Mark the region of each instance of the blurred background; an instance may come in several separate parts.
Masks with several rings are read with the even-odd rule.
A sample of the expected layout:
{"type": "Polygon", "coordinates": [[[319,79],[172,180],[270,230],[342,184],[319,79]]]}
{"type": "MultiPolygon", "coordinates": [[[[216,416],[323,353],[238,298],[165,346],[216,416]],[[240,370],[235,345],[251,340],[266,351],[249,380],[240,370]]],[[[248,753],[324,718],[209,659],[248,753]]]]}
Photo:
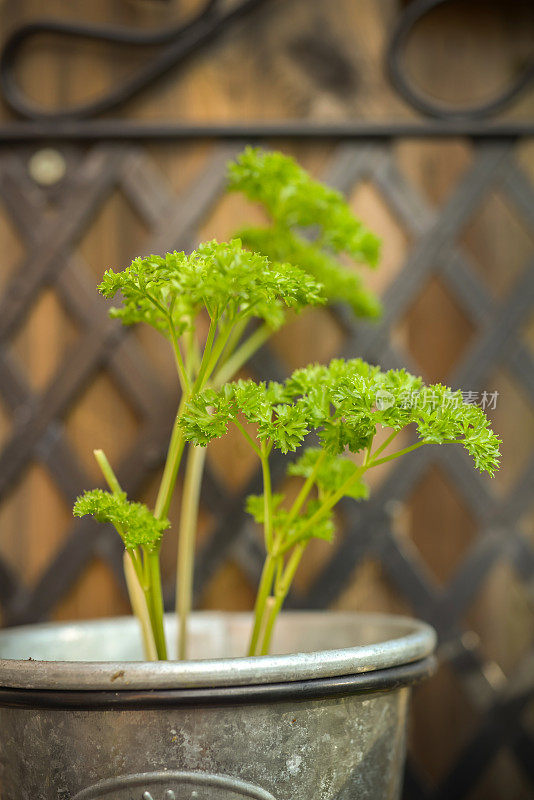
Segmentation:
{"type": "MultiPolygon", "coordinates": [[[[119,540],[113,532],[70,516],[75,495],[100,481],[91,450],[103,447],[130,495],[152,501],[178,394],[171,354],[152,330],[125,330],[107,318],[107,305],[94,289],[106,267],[123,268],[137,255],[192,248],[200,239],[226,237],[244,223],[258,221],[258,211],[236,195],[224,195],[225,163],[250,141],[283,150],[320,178],[345,192],[355,212],[384,239],[382,264],[366,280],[384,299],[384,318],[375,324],[356,322],[344,309],[313,310],[290,322],[254,360],[250,373],[275,378],[308,361],[360,355],[385,367],[404,365],[430,381],[444,381],[484,405],[503,441],[503,466],[493,482],[482,478],[455,448],[421,450],[377,476],[369,504],[342,506],[336,543],[312,542],[296,581],[290,606],[407,613],[426,619],[438,629],[440,665],[437,675],[414,692],[405,793],[407,799],[525,800],[534,797],[534,517],[533,513],[534,445],[534,100],[532,89],[534,10],[529,2],[429,0],[235,0],[211,3],[202,20],[173,38],[172,34],[205,10],[205,0],[48,0],[46,18],[68,24],[63,32],[45,30],[30,38],[9,39],[20,26],[44,15],[39,0],[0,0],[1,34],[8,44],[0,68],[3,91],[0,131],[0,612],[3,625],[128,613],[119,540]],[[122,43],[79,38],[76,26],[90,24],[121,29],[122,43]],[[124,86],[141,69],[140,92],[130,97],[124,86]],[[147,74],[160,58],[169,60],[162,77],[147,74]],[[170,35],[143,44],[143,38],[159,30],[170,35]]],[[[205,609],[251,609],[261,562],[257,532],[242,511],[242,497],[258,486],[254,463],[239,440],[228,437],[210,447],[202,497],[195,605],[205,609]]],[[[168,534],[163,553],[167,606],[172,607],[175,540],[168,534]]]]}

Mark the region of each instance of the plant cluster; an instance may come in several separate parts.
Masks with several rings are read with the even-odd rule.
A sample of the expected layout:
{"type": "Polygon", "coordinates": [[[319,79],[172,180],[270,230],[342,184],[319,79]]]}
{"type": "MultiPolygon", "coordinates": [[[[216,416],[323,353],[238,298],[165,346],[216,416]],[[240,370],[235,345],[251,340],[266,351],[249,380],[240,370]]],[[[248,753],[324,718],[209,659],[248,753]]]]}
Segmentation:
{"type": "Polygon", "coordinates": [[[348,270],[339,259],[344,254],[359,263],[375,268],[379,262],[380,240],[355,217],[342,195],[337,191],[315,180],[293,160],[277,152],[265,152],[248,147],[229,169],[229,190],[243,192],[247,198],[262,205],[270,220],[269,227],[246,227],[238,233],[246,246],[276,261],[281,260],[300,265],[319,281],[329,302],[342,302],[348,304],[356,315],[373,318],[379,315],[381,307],[377,297],[365,287],[361,278],[354,270],[348,270]]]}
{"type": "Polygon", "coordinates": [[[402,370],[385,372],[358,359],[334,361],[297,370],[283,383],[230,379],[285,320],[287,312],[343,299],[360,315],[375,316],[380,305],[354,272],[344,267],[338,257],[343,253],[374,267],[378,257],[378,240],[356,219],[340,194],[311,179],[293,160],[280,154],[247,149],[229,169],[230,189],[262,203],[271,218],[271,227],[242,231],[242,239],[201,244],[195,251],[137,258],[123,271],[107,270],[99,289],[107,299],[120,295],[122,303],[110,312],[125,324],[148,323],[170,340],[182,389],[154,511],[142,504],[128,500],[102,450],[94,452],[110,490],[89,490],[75,503],[75,515],[90,515],[115,527],[125,546],[125,572],[132,606],[140,621],[147,658],[167,658],[159,559],[162,534],[169,526],[167,515],[187,442],[188,446],[178,533],[177,610],[179,621],[179,657],[186,657],[188,615],[191,607],[194,550],[205,449],[212,439],[225,435],[230,425],[236,427],[261,462],[264,494],[247,498],[247,510],[263,528],[266,557],[256,602],[249,654],[256,655],[268,653],[274,626],[303,554],[311,538],[333,539],[335,505],[345,496],[359,501],[369,496],[364,474],[370,469],[429,443],[457,443],[469,451],[477,467],[492,474],[498,463],[498,441],[479,407],[464,404],[461,393],[440,385],[430,387],[433,402],[413,405],[404,400],[424,388],[421,380],[402,370]],[[294,453],[302,449],[289,465],[287,474],[301,478],[301,489],[293,502],[273,489],[269,461],[270,452],[294,453]],[[394,440],[408,426],[416,428],[417,442],[395,451],[394,440]],[[308,436],[316,436],[318,446],[305,447],[308,436]],[[199,335],[204,323],[208,334],[199,335]],[[384,428],[385,438],[376,435],[384,428]]]}
{"type": "Polygon", "coordinates": [[[363,477],[368,470],[404,455],[426,444],[461,444],[473,458],[477,469],[493,474],[499,461],[499,442],[481,408],[463,403],[462,392],[453,392],[440,384],[428,387],[432,402],[417,405],[406,403],[405,398],[423,389],[422,381],[404,370],[383,371],[359,359],[345,360],[335,359],[328,365],[315,364],[295,372],[283,384],[243,381],[227,384],[218,391],[205,390],[188,403],[180,422],[187,439],[202,446],[225,434],[230,423],[235,425],[260,460],[263,472],[264,494],[248,498],[248,510],[263,527],[267,554],[257,599],[249,655],[268,653],[275,620],[289,591],[294,575],[307,545],[312,538],[332,540],[335,528],[333,509],[345,495],[360,501],[369,495],[363,477]],[[320,447],[306,448],[300,457],[289,465],[288,473],[305,479],[295,501],[288,507],[283,495],[272,492],[268,458],[273,448],[285,453],[299,449],[310,432],[317,433],[320,447]],[[417,430],[417,442],[401,449],[391,449],[399,433],[412,424],[417,430]],[[382,428],[387,437],[375,447],[375,438],[382,428]]]}

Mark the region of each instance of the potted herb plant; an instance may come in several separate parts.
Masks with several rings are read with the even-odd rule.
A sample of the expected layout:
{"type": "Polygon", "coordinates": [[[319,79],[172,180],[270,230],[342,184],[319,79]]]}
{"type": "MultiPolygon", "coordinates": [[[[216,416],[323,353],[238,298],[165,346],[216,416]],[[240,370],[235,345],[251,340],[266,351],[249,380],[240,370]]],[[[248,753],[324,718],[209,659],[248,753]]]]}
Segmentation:
{"type": "Polygon", "coordinates": [[[335,506],[344,496],[363,502],[369,493],[365,478],[370,470],[423,446],[441,444],[465,447],[479,469],[492,474],[498,464],[499,442],[482,411],[443,385],[427,386],[404,370],[383,371],[356,358],[299,368],[282,383],[234,379],[240,368],[284,321],[288,311],[335,301],[347,302],[357,314],[376,316],[380,306],[356,273],[343,267],[338,258],[343,252],[374,267],[378,258],[378,241],[353,215],[340,194],[312,180],[294,161],[282,155],[249,149],[230,167],[230,187],[263,204],[272,222],[262,229],[247,229],[230,242],[201,244],[194,252],[139,258],[121,272],[107,271],[99,288],[104,297],[122,299],[111,313],[125,324],[147,323],[167,337],[174,354],[181,389],[162,480],[154,509],[127,498],[102,450],[94,452],[108,487],[89,490],[76,501],[74,512],[112,524],[125,545],[124,568],[134,617],[69,625],[36,625],[0,634],[0,785],[2,798],[150,800],[223,799],[332,800],[398,798],[403,764],[405,717],[410,685],[431,670],[435,635],[428,625],[402,617],[281,611],[303,554],[312,538],[331,540],[335,535],[335,506]],[[263,494],[247,498],[248,510],[263,531],[265,560],[252,619],[248,614],[191,613],[192,576],[199,500],[206,445],[224,434],[234,426],[255,455],[263,475],[263,494]],[[178,528],[177,614],[164,616],[159,561],[161,539],[178,528]],[[302,481],[296,497],[287,497],[272,484],[269,457],[274,450],[288,455],[288,473],[302,481]],[[186,458],[180,518],[173,527],[167,517],[179,469],[186,458]],[[414,428],[415,442],[402,447],[397,436],[414,428]],[[207,334],[199,336],[202,320],[207,322],[207,334]]]}

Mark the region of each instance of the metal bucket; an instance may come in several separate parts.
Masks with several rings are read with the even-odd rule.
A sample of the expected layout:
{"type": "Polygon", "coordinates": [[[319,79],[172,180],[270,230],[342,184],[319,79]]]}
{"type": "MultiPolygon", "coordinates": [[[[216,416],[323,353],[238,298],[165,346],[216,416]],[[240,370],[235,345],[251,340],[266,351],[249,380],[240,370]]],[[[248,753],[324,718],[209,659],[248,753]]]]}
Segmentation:
{"type": "MultiPolygon", "coordinates": [[[[0,632],[0,797],[4,800],[196,800],[393,800],[399,797],[404,756],[405,721],[410,686],[432,671],[435,633],[428,625],[404,617],[327,612],[290,612],[281,615],[273,644],[273,656],[241,659],[250,630],[250,615],[200,612],[191,618],[191,662],[143,662],[136,619],[126,618],[69,624],[45,624],[0,632]]],[[[165,619],[169,643],[175,640],[174,618],[165,619]]]]}

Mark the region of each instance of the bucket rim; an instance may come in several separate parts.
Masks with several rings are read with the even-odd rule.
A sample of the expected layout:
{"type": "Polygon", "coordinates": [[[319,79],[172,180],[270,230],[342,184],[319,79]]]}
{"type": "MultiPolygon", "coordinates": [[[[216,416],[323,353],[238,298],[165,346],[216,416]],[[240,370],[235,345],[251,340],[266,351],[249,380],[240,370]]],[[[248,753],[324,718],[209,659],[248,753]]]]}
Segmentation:
{"type": "MultiPolygon", "coordinates": [[[[377,641],[347,647],[253,657],[230,657],[185,661],[117,661],[32,660],[31,652],[42,643],[54,639],[71,649],[89,633],[120,637],[138,635],[137,620],[132,617],[120,617],[70,623],[44,623],[0,630],[0,656],[25,649],[26,657],[0,658],[0,691],[13,689],[49,691],[89,691],[119,693],[146,691],[275,686],[288,683],[305,682],[360,676],[360,684],[374,680],[368,673],[376,673],[421,662],[423,673],[429,668],[423,664],[433,652],[436,644],[435,630],[426,623],[406,616],[330,611],[286,611],[281,615],[279,624],[288,631],[325,626],[325,631],[354,627],[354,641],[358,630],[374,630],[377,641]]],[[[247,625],[252,617],[247,613],[201,611],[192,613],[190,624],[198,633],[218,626],[222,636],[229,625],[247,625]]],[[[174,615],[166,615],[166,628],[173,628],[174,615]]]]}
{"type": "Polygon", "coordinates": [[[38,709],[55,709],[83,711],[106,710],[148,710],[202,707],[270,704],[287,701],[320,700],[389,691],[417,684],[434,674],[438,663],[434,655],[402,665],[345,676],[240,686],[216,686],[201,688],[188,688],[145,690],[45,690],[14,688],[0,688],[0,708],[38,709]]]}

